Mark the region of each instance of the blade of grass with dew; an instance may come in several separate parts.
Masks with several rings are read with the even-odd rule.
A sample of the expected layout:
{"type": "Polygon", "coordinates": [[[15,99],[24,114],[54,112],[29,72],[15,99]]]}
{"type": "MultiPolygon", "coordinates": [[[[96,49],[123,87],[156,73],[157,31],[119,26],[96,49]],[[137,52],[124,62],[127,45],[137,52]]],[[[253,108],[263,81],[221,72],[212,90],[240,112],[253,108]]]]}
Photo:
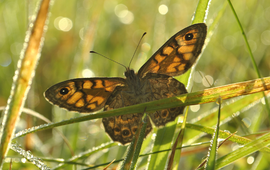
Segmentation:
{"type": "MultiPolygon", "coordinates": [[[[249,109],[255,106],[261,102],[261,98],[263,97],[262,93],[258,93],[250,95],[249,95],[239,99],[233,102],[225,103],[225,101],[222,108],[221,123],[222,124],[223,124],[233,119],[233,115],[236,113],[241,113],[243,109],[244,110],[249,109]]],[[[218,110],[217,112],[214,108],[213,111],[208,112],[210,113],[204,113],[190,121],[190,123],[203,124],[207,124],[208,127],[214,126],[215,122],[213,121],[217,119],[218,110]]],[[[186,138],[191,141],[188,142],[196,141],[194,140],[198,139],[201,135],[201,132],[195,132],[197,131],[190,133],[186,134],[186,138]]],[[[270,93],[270,92],[266,92],[269,93],[270,93]]]]}
{"type": "MultiPolygon", "coordinates": [[[[236,134],[234,133],[232,134],[221,142],[219,143],[218,148],[224,144],[227,140],[229,140],[230,137],[236,134]]],[[[207,160],[207,158],[202,161],[202,163],[195,169],[202,169],[204,166],[207,160]]],[[[216,132],[216,131],[215,130],[215,132],[216,132]]]]}
{"type": "MultiPolygon", "coordinates": [[[[208,134],[213,135],[214,133],[214,128],[212,128],[204,126],[193,124],[191,124],[187,123],[186,125],[186,129],[187,128],[200,131],[200,132],[204,132],[208,134]]],[[[252,140],[245,137],[243,137],[236,135],[234,135],[230,137],[229,140],[236,143],[243,145],[248,143],[252,141],[252,140]]],[[[229,137],[232,133],[227,132],[220,130],[219,133],[219,137],[224,139],[229,137]]],[[[270,153],[270,148],[268,147],[266,147],[261,150],[269,153],[270,153]]]]}
{"type": "MultiPolygon", "coordinates": [[[[219,137],[222,138],[227,138],[227,139],[237,143],[240,144],[246,144],[250,142],[251,140],[244,137],[242,137],[235,135],[230,134],[232,133],[225,132],[221,130],[219,130],[219,137]]],[[[203,131],[209,134],[213,135],[215,131],[215,129],[213,128],[204,127],[199,125],[195,125],[189,124],[187,122],[187,128],[189,128],[196,127],[193,129],[201,130],[199,129],[204,129],[203,131]]],[[[156,154],[162,153],[163,152],[167,152],[171,150],[172,149],[169,149],[165,150],[161,150],[157,152],[148,153],[146,154],[140,155],[140,157],[145,156],[156,154]]],[[[100,165],[97,165],[93,167],[86,169],[92,169],[109,164],[110,162],[100,165]]],[[[265,148],[267,147],[263,148],[260,150],[263,151],[270,153],[270,152],[269,148],[265,148]]],[[[189,146],[183,146],[182,148],[192,147],[196,145],[191,145],[189,146]]],[[[114,162],[118,162],[123,160],[117,160],[114,162]]]]}
{"type": "Polygon", "coordinates": [[[226,155],[218,159],[216,163],[216,168],[219,169],[230,164],[239,159],[249,155],[269,145],[270,143],[270,133],[268,133],[246,144],[238,149],[233,151],[226,155]]]}
{"type": "Polygon", "coordinates": [[[159,100],[126,107],[112,110],[98,113],[99,114],[91,114],[74,118],[67,120],[63,120],[63,121],[50,124],[46,124],[35,127],[21,131],[15,134],[14,139],[25,135],[31,133],[36,132],[41,130],[50,129],[54,127],[70,124],[76,122],[76,123],[105,117],[116,116],[135,113],[141,112],[145,109],[145,112],[151,112],[159,110],[183,106],[202,104],[211,102],[215,102],[219,95],[223,100],[244,95],[256,93],[270,89],[270,77],[262,79],[265,84],[263,84],[261,79],[258,79],[224,86],[207,89],[200,91],[192,93],[185,94],[169,98],[159,100]]]}
{"type": "Polygon", "coordinates": [[[208,12],[211,0],[199,0],[198,3],[194,16],[194,18],[192,22],[192,24],[203,22],[205,22],[205,21],[207,17],[208,12]]]}
{"type": "MultiPolygon", "coordinates": [[[[35,117],[46,122],[47,123],[52,123],[51,121],[39,113],[27,108],[23,108],[22,111],[23,112],[27,114],[35,117]]],[[[58,133],[60,137],[62,137],[63,140],[66,144],[72,155],[74,156],[74,151],[71,146],[70,142],[68,140],[61,131],[55,128],[54,130],[58,133]]],[[[0,110],[2,109],[0,106],[0,110]]]]}
{"type": "Polygon", "coordinates": [[[21,155],[30,162],[34,165],[39,169],[46,170],[50,170],[50,168],[45,164],[37,157],[32,154],[31,153],[30,151],[26,151],[16,144],[11,144],[10,147],[11,145],[11,149],[21,155]]]}
{"type": "Polygon", "coordinates": [[[0,169],[3,164],[3,160],[7,153],[11,140],[13,136],[16,124],[19,118],[27,96],[35,71],[39,58],[44,39],[42,39],[45,33],[45,27],[48,22],[46,23],[50,5],[50,0],[42,0],[35,20],[32,24],[28,24],[34,27],[29,27],[29,31],[27,33],[25,41],[25,46],[18,62],[18,67],[16,73],[15,71],[14,79],[10,95],[3,119],[3,126],[0,134],[2,134],[1,138],[0,153],[0,169]]]}
{"type": "MultiPolygon", "coordinates": [[[[78,161],[82,159],[84,159],[98,152],[111,147],[118,145],[118,144],[114,142],[111,142],[103,144],[102,145],[88,150],[78,154],[79,155],[76,155],[66,161],[67,162],[74,162],[78,161]]],[[[61,163],[52,169],[56,170],[61,169],[62,169],[68,165],[67,163],[61,163]]],[[[105,165],[101,165],[99,166],[103,166],[105,165]]],[[[99,165],[94,165],[97,166],[99,165]]]]}
{"type": "Polygon", "coordinates": [[[221,104],[221,98],[219,98],[217,102],[219,105],[218,117],[216,126],[215,133],[213,135],[213,139],[212,137],[210,146],[209,150],[207,158],[208,156],[206,167],[205,169],[208,170],[213,170],[215,169],[216,155],[218,147],[219,128],[220,124],[220,120],[221,104]]]}
{"type": "MultiPolygon", "coordinates": [[[[219,137],[222,138],[228,138],[228,140],[232,141],[239,144],[243,145],[248,143],[252,141],[251,140],[244,137],[239,136],[235,135],[233,135],[230,133],[220,130],[219,131],[219,137]]],[[[187,123],[186,126],[188,128],[193,128],[191,129],[202,131],[211,135],[213,135],[215,131],[215,129],[213,128],[205,127],[200,125],[196,125],[187,123]]],[[[149,153],[140,155],[140,157],[142,157],[155,154],[159,154],[163,152],[167,152],[171,150],[172,149],[168,149],[166,150],[160,150],[156,152],[149,153]]],[[[110,163],[111,162],[107,162],[107,163],[96,165],[92,167],[86,168],[89,169],[93,169],[99,167],[104,166],[110,163]]],[[[270,149],[266,147],[265,147],[260,150],[268,153],[270,153],[270,149]]],[[[183,148],[192,147],[196,145],[191,144],[193,145],[185,146],[181,147],[183,148]]],[[[117,160],[113,163],[116,163],[122,161],[122,159],[118,160],[117,160]]],[[[208,143],[207,141],[206,145],[208,143]]],[[[91,155],[86,155],[89,156],[91,155]]],[[[180,125],[181,127],[181,124],[180,125]]]]}

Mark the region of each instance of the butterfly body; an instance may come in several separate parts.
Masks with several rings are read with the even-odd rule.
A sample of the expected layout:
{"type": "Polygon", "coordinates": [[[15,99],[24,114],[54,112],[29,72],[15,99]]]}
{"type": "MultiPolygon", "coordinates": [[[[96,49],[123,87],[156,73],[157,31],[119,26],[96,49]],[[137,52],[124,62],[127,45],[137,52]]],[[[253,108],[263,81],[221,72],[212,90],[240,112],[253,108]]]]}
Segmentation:
{"type": "MultiPolygon", "coordinates": [[[[128,73],[126,76],[126,83],[122,86],[117,87],[108,99],[104,107],[104,111],[110,110],[114,109],[147,102],[161,99],[179,95],[187,93],[185,87],[182,83],[171,77],[166,75],[148,73],[145,77],[141,78],[137,74],[133,74],[130,78],[128,73]]],[[[105,118],[104,117],[102,121],[105,129],[108,134],[113,134],[109,136],[115,141],[118,141],[123,144],[129,143],[132,139],[135,134],[143,115],[143,111],[142,113],[138,113],[126,115],[114,116],[105,118]]],[[[157,127],[164,126],[167,122],[172,121],[180,114],[183,112],[184,107],[178,107],[176,108],[166,109],[149,113],[149,115],[152,121],[157,127]]],[[[145,134],[147,135],[152,129],[152,127],[149,118],[147,118],[147,125],[145,134]]]]}
{"type": "MultiPolygon", "coordinates": [[[[49,88],[45,93],[45,98],[51,103],[67,109],[71,111],[86,112],[93,112],[104,108],[104,111],[128,106],[175,96],[187,93],[185,86],[180,82],[173,78],[172,76],[180,75],[187,71],[195,62],[202,49],[206,35],[206,25],[203,23],[192,25],[180,31],[173,36],[140,68],[137,74],[131,69],[127,68],[125,74],[126,78],[103,78],[101,77],[93,78],[71,79],[57,84],[49,88]]],[[[112,139],[123,144],[130,143],[138,127],[143,115],[143,112],[133,114],[107,117],[102,120],[105,130],[112,139]]],[[[151,131],[152,127],[150,120],[158,127],[163,126],[168,122],[173,121],[179,115],[183,113],[184,107],[177,107],[175,108],[165,109],[148,114],[151,119],[147,118],[146,136],[151,131]]]]}

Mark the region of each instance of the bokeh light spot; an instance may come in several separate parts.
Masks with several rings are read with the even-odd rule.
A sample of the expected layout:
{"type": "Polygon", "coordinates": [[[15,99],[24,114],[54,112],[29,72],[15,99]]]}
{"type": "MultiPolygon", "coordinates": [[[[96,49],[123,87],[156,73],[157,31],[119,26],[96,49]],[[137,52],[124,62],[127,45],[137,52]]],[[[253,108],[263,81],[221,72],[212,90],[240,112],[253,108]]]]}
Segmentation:
{"type": "Polygon", "coordinates": [[[73,25],[72,19],[71,21],[69,18],[63,17],[57,17],[54,21],[54,25],[56,29],[66,32],[70,31],[72,29],[73,25]]]}
{"type": "Polygon", "coordinates": [[[267,31],[262,32],[261,37],[261,42],[265,45],[270,45],[270,30],[265,30],[267,31]]]}
{"type": "Polygon", "coordinates": [[[190,105],[190,110],[193,112],[198,112],[200,109],[200,105],[192,105],[191,107],[190,105]]]}
{"type": "Polygon", "coordinates": [[[115,14],[123,24],[131,24],[133,22],[134,18],[134,16],[132,12],[128,10],[129,9],[125,6],[126,5],[120,4],[116,6],[114,10],[115,14]]]}
{"type": "Polygon", "coordinates": [[[206,87],[210,87],[213,83],[213,77],[209,75],[205,75],[207,76],[204,76],[202,80],[202,84],[206,87]]]}
{"type": "Polygon", "coordinates": [[[163,4],[159,6],[158,10],[161,15],[163,15],[167,14],[168,10],[168,7],[165,5],[163,4]]]}
{"type": "Polygon", "coordinates": [[[85,68],[82,72],[82,77],[94,77],[95,75],[93,71],[87,68],[86,70],[85,68]]]}
{"type": "Polygon", "coordinates": [[[247,163],[249,164],[253,164],[255,159],[254,158],[253,156],[249,156],[247,159],[247,163]]]}

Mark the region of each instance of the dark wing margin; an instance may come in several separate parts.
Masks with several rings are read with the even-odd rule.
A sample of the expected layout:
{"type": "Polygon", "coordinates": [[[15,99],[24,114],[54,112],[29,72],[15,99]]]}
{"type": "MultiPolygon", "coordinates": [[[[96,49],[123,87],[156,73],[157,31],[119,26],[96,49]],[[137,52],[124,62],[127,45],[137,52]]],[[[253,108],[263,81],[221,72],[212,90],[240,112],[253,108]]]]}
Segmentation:
{"type": "Polygon", "coordinates": [[[163,74],[171,76],[175,76],[180,75],[184,73],[189,69],[190,69],[195,62],[201,52],[206,37],[207,31],[207,26],[203,23],[199,23],[190,26],[180,31],[170,38],[162,47],[158,49],[146,63],[142,66],[138,72],[139,77],[144,77],[148,73],[154,73],[163,74]]]}

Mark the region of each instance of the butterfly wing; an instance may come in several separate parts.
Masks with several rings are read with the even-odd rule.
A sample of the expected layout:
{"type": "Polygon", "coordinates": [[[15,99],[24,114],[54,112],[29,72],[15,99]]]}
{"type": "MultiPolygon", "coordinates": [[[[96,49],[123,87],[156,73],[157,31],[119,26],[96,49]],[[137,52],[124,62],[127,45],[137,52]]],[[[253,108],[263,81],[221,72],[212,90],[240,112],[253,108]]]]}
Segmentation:
{"type": "Polygon", "coordinates": [[[123,86],[125,83],[125,79],[121,78],[81,78],[79,79],[73,79],[61,82],[51,87],[45,91],[44,96],[49,102],[62,108],[64,108],[70,111],[75,111],[83,113],[89,112],[93,112],[99,110],[104,107],[107,100],[111,94],[117,86],[123,86]]]}
{"type": "Polygon", "coordinates": [[[138,72],[139,77],[144,77],[148,73],[154,73],[163,74],[167,75],[172,76],[180,75],[186,72],[195,62],[200,53],[206,37],[207,30],[207,26],[203,23],[198,23],[200,24],[195,24],[188,27],[182,30],[174,35],[143,65],[138,72]]]}

